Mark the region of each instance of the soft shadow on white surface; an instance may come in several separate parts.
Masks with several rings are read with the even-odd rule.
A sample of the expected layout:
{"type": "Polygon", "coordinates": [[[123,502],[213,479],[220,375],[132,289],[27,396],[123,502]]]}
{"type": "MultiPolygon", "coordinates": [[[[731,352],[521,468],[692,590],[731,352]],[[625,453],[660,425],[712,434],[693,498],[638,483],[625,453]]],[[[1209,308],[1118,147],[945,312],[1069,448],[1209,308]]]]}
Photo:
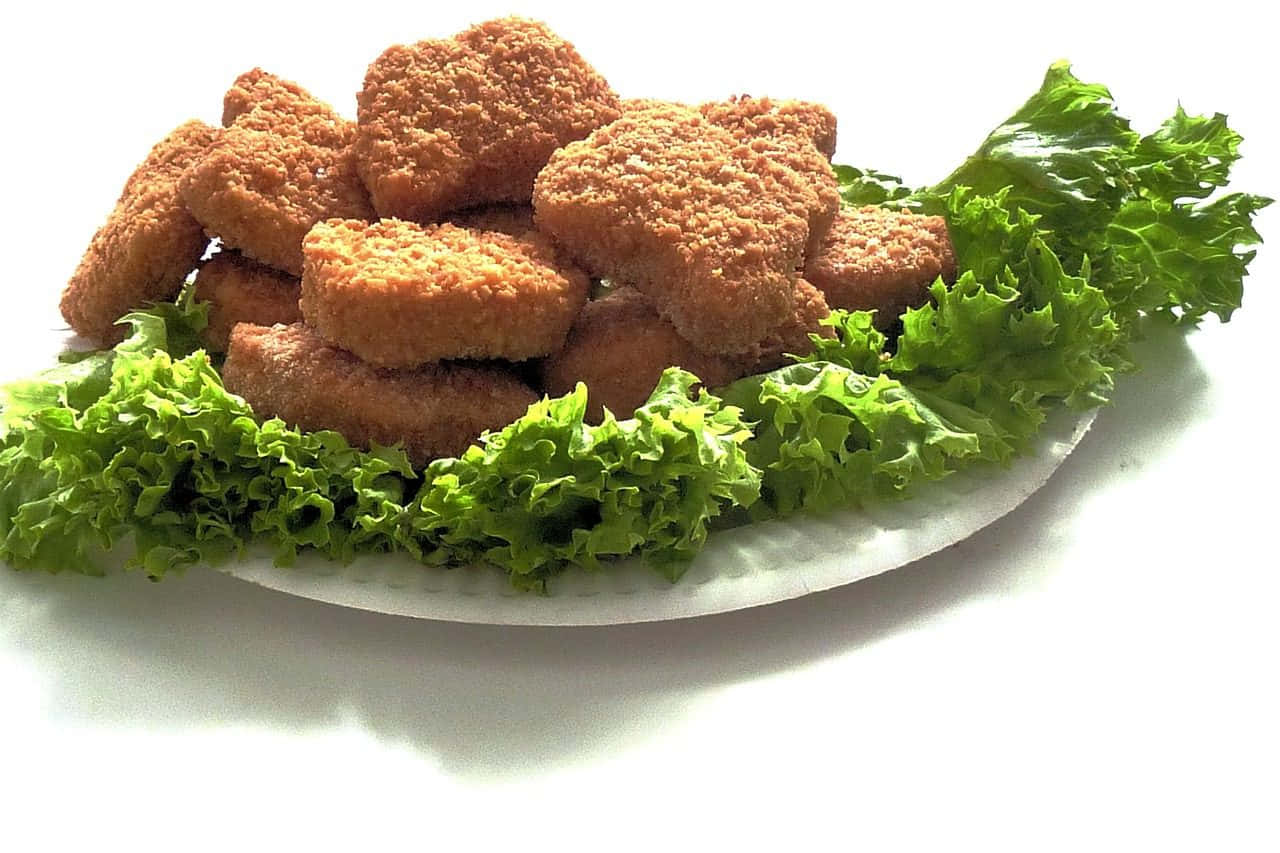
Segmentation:
{"type": "Polygon", "coordinates": [[[0,572],[1,629],[46,678],[47,714],[83,724],[165,731],[233,724],[303,732],[354,722],[387,743],[407,745],[458,775],[488,778],[541,770],[643,742],[679,716],[698,693],[851,652],[983,595],[1001,595],[1045,579],[1037,554],[1065,536],[1060,520],[1089,495],[1093,482],[1118,476],[1140,460],[1153,465],[1205,400],[1206,378],[1180,335],[1156,328],[1141,349],[1141,361],[1156,366],[1121,382],[1116,405],[1101,414],[1092,431],[1047,485],[1012,514],[957,546],[905,568],[837,590],[762,608],[680,622],[576,629],[505,628],[425,622],[338,608],[273,592],[206,570],[154,585],[135,575],[104,580],[0,572]]]}

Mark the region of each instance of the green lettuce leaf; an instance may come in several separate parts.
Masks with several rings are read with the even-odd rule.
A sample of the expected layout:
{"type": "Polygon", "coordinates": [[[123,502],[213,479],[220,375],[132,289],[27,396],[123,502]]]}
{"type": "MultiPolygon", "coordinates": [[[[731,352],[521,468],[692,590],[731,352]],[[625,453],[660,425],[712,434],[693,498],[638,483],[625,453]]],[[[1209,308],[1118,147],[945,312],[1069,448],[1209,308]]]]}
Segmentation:
{"type": "Polygon", "coordinates": [[[752,433],[739,411],[704,390],[690,398],[698,378],[674,367],[666,371],[650,399],[629,419],[619,421],[609,413],[598,427],[584,423],[587,399],[585,385],[562,398],[536,403],[525,416],[456,459],[438,460],[428,467],[424,487],[412,507],[408,523],[417,547],[429,562],[449,564],[483,560],[506,569],[519,586],[543,589],[547,578],[570,565],[599,569],[602,558],[638,554],[674,581],[705,543],[709,523],[726,504],[751,506],[759,493],[759,472],[748,463],[743,445],[752,433]]]}

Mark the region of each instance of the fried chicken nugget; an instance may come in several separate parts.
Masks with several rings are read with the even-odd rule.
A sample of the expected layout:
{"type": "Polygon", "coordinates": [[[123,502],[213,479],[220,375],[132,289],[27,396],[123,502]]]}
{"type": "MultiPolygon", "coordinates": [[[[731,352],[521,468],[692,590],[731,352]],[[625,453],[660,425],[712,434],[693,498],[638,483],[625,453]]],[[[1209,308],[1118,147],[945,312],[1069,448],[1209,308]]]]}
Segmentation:
{"type": "Polygon", "coordinates": [[[679,366],[697,375],[709,387],[724,385],[743,375],[740,360],[700,352],[678,334],[674,326],[660,316],[651,303],[633,287],[616,287],[606,296],[588,303],[577,318],[562,350],[542,362],[541,373],[545,390],[552,395],[568,394],[580,380],[588,386],[588,416],[594,423],[602,419],[602,406],[622,418],[629,417],[649,397],[666,367],[679,366]]]}
{"type": "Polygon", "coordinates": [[[355,126],[296,85],[256,69],[239,77],[224,101],[224,118],[233,121],[209,150],[181,179],[181,194],[193,216],[225,244],[258,261],[298,276],[302,271],[302,239],[313,224],[327,218],[371,219],[375,216],[356,169],[354,148],[355,126]]]}
{"type": "Polygon", "coordinates": [[[796,100],[774,101],[767,97],[758,98],[742,95],[723,101],[705,103],[698,108],[709,121],[738,135],[751,137],[798,138],[809,140],[829,161],[834,155],[836,144],[836,116],[822,104],[796,100]]]}
{"type": "Polygon", "coordinates": [[[650,297],[683,336],[704,351],[723,354],[744,354],[781,324],[791,312],[794,282],[810,237],[810,222],[824,218],[825,205],[805,179],[773,159],[769,139],[741,144],[727,131],[710,124],[695,109],[656,107],[636,110],[557,151],[537,179],[534,192],[535,222],[593,275],[631,284],[650,297]]]}
{"type": "Polygon", "coordinates": [[[447,358],[500,358],[516,361],[549,354],[559,348],[589,292],[589,280],[581,270],[559,264],[556,249],[547,238],[532,231],[519,238],[492,231],[478,231],[449,224],[422,226],[393,219],[371,224],[356,221],[331,220],[318,225],[306,236],[301,305],[306,322],[321,336],[372,363],[390,367],[408,367],[447,358]]]}
{"type": "Polygon", "coordinates": [[[387,446],[402,441],[411,460],[419,467],[431,458],[460,454],[487,429],[497,429],[522,416],[538,396],[508,372],[497,367],[438,364],[411,370],[378,369],[327,343],[302,324],[266,327],[242,323],[233,328],[222,377],[228,389],[244,398],[260,417],[277,417],[303,430],[332,429],[342,434],[353,445],[367,448],[374,442],[387,446]]]}
{"type": "Polygon", "coordinates": [[[528,203],[535,176],[555,149],[618,117],[618,100],[606,81],[567,43],[539,22],[506,17],[477,25],[453,37],[390,47],[370,65],[358,101],[360,171],[380,215],[424,222],[436,221],[449,210],[495,202],[528,203]]]}
{"type": "Polygon", "coordinates": [[[208,324],[201,337],[210,352],[226,352],[232,328],[238,323],[245,322],[263,326],[301,322],[302,317],[299,306],[300,282],[298,278],[250,260],[233,251],[223,250],[206,261],[199,268],[195,281],[195,299],[209,303],[208,324]]]}
{"type": "Polygon", "coordinates": [[[113,211],[95,234],[63,292],[60,307],[66,322],[79,334],[105,347],[124,338],[126,327],[114,325],[120,317],[147,302],[173,299],[209,244],[198,222],[187,212],[178,195],[179,176],[210,147],[217,131],[199,120],[182,124],[157,144],[128,179],[113,211]]]}
{"type": "Polygon", "coordinates": [[[282,133],[298,137],[311,144],[334,149],[346,148],[354,142],[355,125],[338,114],[327,104],[317,99],[301,86],[258,68],[239,75],[225,95],[222,123],[225,128],[235,125],[258,131],[282,133]]]}
{"type": "Polygon", "coordinates": [[[921,305],[928,301],[928,287],[940,276],[950,283],[956,276],[956,261],[945,221],[941,216],[927,216],[873,206],[841,210],[819,253],[807,263],[805,277],[824,293],[831,307],[852,310],[875,310],[875,326],[883,329],[891,327],[904,310],[921,305]]]}

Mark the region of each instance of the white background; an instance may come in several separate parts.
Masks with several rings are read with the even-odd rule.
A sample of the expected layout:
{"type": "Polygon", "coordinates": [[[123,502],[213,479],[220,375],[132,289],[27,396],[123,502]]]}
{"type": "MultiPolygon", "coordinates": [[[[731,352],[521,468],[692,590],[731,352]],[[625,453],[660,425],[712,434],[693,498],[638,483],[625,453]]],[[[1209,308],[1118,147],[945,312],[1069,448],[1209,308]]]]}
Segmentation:
{"type": "MultiPolygon", "coordinates": [[[[59,849],[78,839],[106,848],[257,849],[268,843],[383,850],[461,839],[468,847],[681,848],[694,842],[801,849],[1277,849],[1278,769],[1276,506],[1276,246],[1263,248],[1236,319],[1180,337],[1157,334],[1137,351],[1147,369],[1121,381],[1114,403],[1047,487],[1007,518],[948,552],[879,578],[785,604],[686,622],[604,629],[508,629],[415,622],[297,600],[203,570],[166,582],[0,573],[0,849],[59,849]]],[[[1051,60],[1069,56],[1081,77],[1107,83],[1140,129],[1151,129],[1180,99],[1191,112],[1226,111],[1247,140],[1237,186],[1280,196],[1272,28],[1219,4],[1046,4],[775,5],[442,3],[341,5],[29,4],[6,12],[0,54],[5,89],[0,254],[4,259],[0,370],[7,379],[44,366],[59,290],[132,167],[156,139],[190,115],[217,122],[222,92],[238,72],[257,64],[301,82],[351,115],[365,65],[387,44],[446,34],[510,9],[547,19],[625,94],[697,100],[744,92],[825,100],[840,116],[839,161],[895,171],[920,184],[943,176],[1034,89],[1051,60]]],[[[1273,208],[1258,223],[1277,241],[1280,218],[1273,208]]]]}

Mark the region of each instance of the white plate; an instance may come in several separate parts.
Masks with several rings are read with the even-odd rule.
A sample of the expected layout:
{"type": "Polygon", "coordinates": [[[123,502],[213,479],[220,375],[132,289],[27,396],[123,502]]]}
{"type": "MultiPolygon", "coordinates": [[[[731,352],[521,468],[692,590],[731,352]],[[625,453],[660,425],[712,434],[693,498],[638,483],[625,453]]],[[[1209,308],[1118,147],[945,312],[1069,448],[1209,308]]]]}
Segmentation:
{"type": "Polygon", "coordinates": [[[288,569],[275,568],[268,557],[254,557],[223,568],[230,575],[290,594],[354,608],[429,619],[511,625],[597,625],[667,620],[712,614],[776,602],[850,583],[905,565],[962,540],[1013,510],[1046,482],[1090,428],[1096,412],[1081,414],[1060,410],[1049,418],[1031,454],[1015,461],[1009,469],[981,465],[919,489],[911,499],[818,515],[806,514],[715,533],[686,575],[673,585],[632,558],[600,573],[574,569],[551,581],[549,595],[542,596],[514,591],[500,571],[483,567],[450,570],[422,566],[403,556],[365,557],[345,566],[310,555],[288,569]]]}

